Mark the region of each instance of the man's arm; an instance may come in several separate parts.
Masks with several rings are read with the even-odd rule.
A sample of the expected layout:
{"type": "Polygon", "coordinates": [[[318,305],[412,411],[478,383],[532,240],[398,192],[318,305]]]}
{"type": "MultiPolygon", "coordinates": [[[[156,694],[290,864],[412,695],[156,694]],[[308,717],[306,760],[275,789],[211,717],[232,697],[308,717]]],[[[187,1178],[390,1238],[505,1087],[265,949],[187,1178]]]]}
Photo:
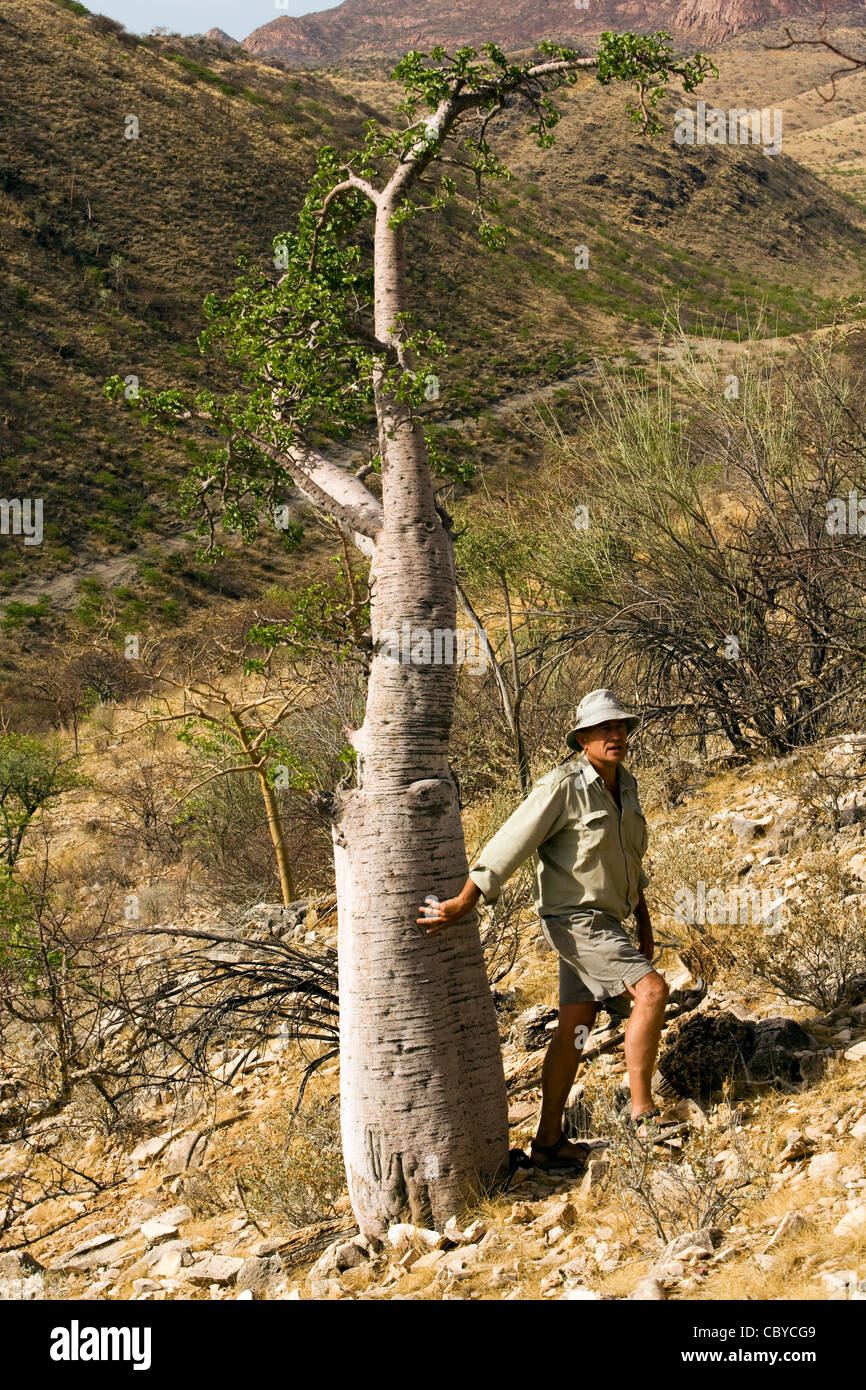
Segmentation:
{"type": "Polygon", "coordinates": [[[561,778],[552,783],[543,779],[534,788],[485,847],[459,895],[442,903],[428,904],[420,909],[425,915],[415,920],[420,924],[428,925],[428,934],[458,921],[468,913],[482,895],[486,902],[496,901],[505,883],[530,853],[565,824],[568,815],[566,779],[561,778]]]}

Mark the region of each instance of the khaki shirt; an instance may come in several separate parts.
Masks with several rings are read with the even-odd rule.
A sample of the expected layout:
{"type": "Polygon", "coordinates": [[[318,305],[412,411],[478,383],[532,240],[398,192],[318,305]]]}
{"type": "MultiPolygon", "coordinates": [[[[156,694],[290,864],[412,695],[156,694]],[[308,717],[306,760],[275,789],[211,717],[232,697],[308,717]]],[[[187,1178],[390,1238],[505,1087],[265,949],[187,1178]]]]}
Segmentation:
{"type": "Polygon", "coordinates": [[[482,851],[469,874],[488,902],[496,900],[507,881],[532,850],[537,852],[535,904],[539,915],[556,915],[587,907],[609,912],[622,923],[634,910],[640,893],[649,881],[640,864],[647,849],[647,827],[639,802],[636,778],[620,764],[617,770],[622,812],[584,753],[578,755],[544,775],[482,851]]]}

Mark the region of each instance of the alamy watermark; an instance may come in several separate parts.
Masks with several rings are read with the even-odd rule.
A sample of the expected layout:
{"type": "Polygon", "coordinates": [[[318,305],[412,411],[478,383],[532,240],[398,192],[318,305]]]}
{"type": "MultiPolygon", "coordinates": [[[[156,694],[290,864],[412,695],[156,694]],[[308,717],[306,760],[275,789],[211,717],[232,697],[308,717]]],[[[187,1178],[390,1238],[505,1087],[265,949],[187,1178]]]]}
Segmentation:
{"type": "Polygon", "coordinates": [[[131,1361],[134,1371],[150,1369],[152,1356],[152,1331],[150,1327],[109,1327],[83,1326],[74,1318],[68,1327],[58,1326],[52,1329],[49,1354],[52,1361],[131,1361]]]}
{"type": "Polygon", "coordinates": [[[680,108],[675,114],[674,142],[679,145],[759,145],[767,155],[781,153],[783,112],[781,108],[750,109],[740,108],[726,110],[708,106],[700,99],[696,109],[680,108]]]}
{"type": "Polygon", "coordinates": [[[679,887],[674,894],[674,919],[681,923],[717,925],[721,924],[767,926],[780,928],[787,922],[789,915],[784,899],[776,888],[723,888],[717,885],[708,885],[701,879],[695,885],[694,890],[688,886],[679,887]]]}
{"type": "Polygon", "coordinates": [[[21,499],[0,499],[0,535],[24,535],[24,546],[40,545],[43,538],[43,499],[21,499]]]}
{"type": "Polygon", "coordinates": [[[475,674],[486,669],[489,659],[487,650],[474,630],[414,628],[408,620],[404,620],[399,633],[392,629],[383,630],[380,638],[379,653],[382,658],[403,664],[422,665],[465,664],[475,674]]]}
{"type": "Polygon", "coordinates": [[[829,535],[866,535],[866,495],[859,495],[856,489],[850,489],[846,498],[835,497],[828,500],[825,505],[826,514],[825,529],[829,535]]]}

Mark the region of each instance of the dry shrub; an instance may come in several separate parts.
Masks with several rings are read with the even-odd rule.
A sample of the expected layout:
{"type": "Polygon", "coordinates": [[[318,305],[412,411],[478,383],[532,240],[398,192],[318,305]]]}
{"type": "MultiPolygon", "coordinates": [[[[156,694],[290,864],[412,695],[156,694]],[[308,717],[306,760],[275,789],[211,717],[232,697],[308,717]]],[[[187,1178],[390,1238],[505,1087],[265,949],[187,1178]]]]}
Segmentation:
{"type": "Polygon", "coordinates": [[[683,1150],[655,1146],[639,1138],[628,1122],[629,1109],[624,1095],[602,1076],[596,1086],[584,1093],[583,1104],[591,1112],[593,1129],[609,1135],[610,1186],[636,1218],[638,1226],[648,1227],[663,1245],[685,1232],[712,1226],[725,1226],[733,1221],[746,1194],[751,1198],[767,1189],[770,1170],[769,1151],[756,1157],[748,1152],[742,1133],[737,1132],[729,1102],[717,1109],[706,1129],[690,1129],[683,1150]],[[737,1160],[736,1172],[730,1177],[720,1172],[716,1156],[722,1149],[732,1150],[737,1160]]]}
{"type": "Polygon", "coordinates": [[[738,960],[756,977],[770,985],[789,1000],[830,1012],[847,999],[862,998],[866,990],[866,915],[862,895],[850,892],[850,879],[832,851],[818,851],[802,858],[801,868],[809,873],[809,896],[806,902],[787,905],[788,921],[763,930],[747,929],[742,935],[738,960]]]}
{"type": "Polygon", "coordinates": [[[336,1097],[310,1099],[296,1116],[287,1143],[281,1125],[274,1119],[261,1125],[258,1133],[245,1141],[242,1166],[236,1169],[234,1176],[249,1214],[277,1227],[301,1227],[336,1215],[336,1203],[345,1187],[345,1174],[341,1146],[338,1101],[336,1097]]]}

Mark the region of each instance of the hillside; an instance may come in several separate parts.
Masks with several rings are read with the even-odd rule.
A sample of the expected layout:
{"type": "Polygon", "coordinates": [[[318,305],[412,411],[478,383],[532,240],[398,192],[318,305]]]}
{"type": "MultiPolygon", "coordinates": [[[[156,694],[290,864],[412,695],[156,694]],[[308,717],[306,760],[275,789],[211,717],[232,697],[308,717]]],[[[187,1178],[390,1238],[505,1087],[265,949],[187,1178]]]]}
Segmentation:
{"type": "MultiPolygon", "coordinates": [[[[11,0],[0,17],[0,44],[16,61],[4,64],[0,178],[8,284],[2,303],[3,477],[6,496],[27,495],[38,485],[46,510],[45,545],[26,553],[3,537],[0,586],[16,601],[32,605],[43,591],[62,609],[75,605],[86,573],[106,591],[136,582],[148,612],[167,621],[222,594],[250,593],[283,567],[265,538],[241,566],[231,556],[214,573],[193,563],[173,506],[186,455],[171,441],[153,437],[102,396],[102,382],[116,372],[163,384],[224,380],[220,364],[201,360],[195,343],[204,295],[230,286],[240,251],[265,264],[270,243],[298,207],[320,143],[355,146],[371,113],[387,116],[398,94],[385,75],[292,74],[215,42],[196,45],[165,37],[134,42],[48,0],[11,0]],[[123,137],[128,113],[139,119],[139,139],[123,137]],[[50,141],[41,133],[49,112],[50,141]]],[[[452,353],[441,374],[442,446],[456,457],[496,466],[531,467],[534,445],[508,428],[507,400],[581,373],[599,348],[644,356],[667,302],[681,296],[686,324],[733,326],[748,304],[765,301],[782,335],[829,321],[863,284],[864,211],[787,154],[770,161],[759,150],[681,147],[636,139],[624,111],[625,96],[588,82],[565,93],[556,149],[543,156],[514,112],[502,118],[499,140],[516,174],[503,203],[511,244],[497,257],[482,251],[465,212],[451,207],[436,224],[419,225],[411,270],[421,321],[444,330],[452,353]],[[582,242],[592,249],[588,270],[575,272],[574,247],[582,242]],[[483,417],[487,407],[497,410],[496,428],[483,417]],[[461,422],[476,419],[471,437],[461,422]]],[[[735,48],[734,62],[765,61],[763,51],[735,48]]],[[[781,82],[791,63],[780,57],[772,70],[781,82]]]]}
{"type": "MultiPolygon", "coordinates": [[[[607,29],[648,34],[661,28],[692,47],[716,45],[743,31],[815,14],[810,0],[730,0],[721,7],[709,0],[595,0],[579,5],[570,0],[517,0],[517,4],[496,0],[482,0],[481,4],[435,0],[432,5],[415,0],[346,0],[335,8],[298,17],[281,16],[254,30],[242,43],[251,54],[276,55],[295,66],[322,66],[350,59],[397,55],[412,48],[428,48],[436,43],[480,45],[491,40],[508,49],[523,49],[546,37],[563,42],[587,41],[607,29]]],[[[826,6],[829,13],[859,10],[848,0],[834,0],[826,6]]]]}
{"type": "MultiPolygon", "coordinates": [[[[798,757],[710,775],[696,771],[674,808],[664,806],[645,783],[651,825],[650,900],[672,993],[659,1063],[659,1087],[684,1132],[654,1156],[647,1181],[617,1117],[626,1096],[621,1033],[600,1017],[566,1109],[572,1132],[589,1139],[593,1154],[584,1174],[559,1176],[518,1168],[509,1187],[476,1198],[462,1222],[437,1232],[396,1224],[381,1243],[358,1237],[345,1189],[338,1134],[339,1061],[318,1070],[286,1147],[286,1124],[305,1062],[331,1044],[308,1044],[302,1059],[277,1021],[260,1035],[227,1030],[209,1039],[199,1078],[138,1091],[132,1113],[114,1118],[87,1097],[35,1125],[31,1138],[0,1147],[0,1189],[8,1191],[25,1164],[28,1177],[12,1201],[10,1241],[28,1244],[0,1255],[0,1296],[91,1300],[600,1300],[863,1299],[862,1255],[866,1229],[866,989],[861,975],[838,1009],[816,1008],[771,989],[755,972],[758,948],[776,931],[735,913],[712,927],[684,927],[672,911],[676,885],[702,879],[726,893],[783,902],[795,931],[833,910],[834,874],[851,912],[862,914],[866,880],[863,792],[846,794],[847,824],[833,832],[825,819],[831,806],[809,791],[863,783],[866,735],[852,731],[798,757]],[[761,1062],[755,1048],[746,1071],[727,1092],[719,1080],[732,1063],[724,1036],[734,1028],[739,1038],[775,1038],[761,1062]],[[77,1168],[76,1193],[57,1193],[27,1213],[26,1198],[38,1189],[51,1194],[64,1162],[77,1168]]],[[[331,972],[336,935],[332,896],[234,913],[149,897],[180,975],[203,977],[208,961],[229,974],[298,949],[331,972]],[[216,933],[210,942],[183,933],[216,933]]],[[[526,1148],[537,1116],[541,1062],[555,1015],[556,966],[531,912],[521,914],[519,953],[510,970],[495,982],[508,1088],[511,1146],[526,1148]]],[[[109,833],[108,807],[86,792],[74,794],[52,819],[52,843],[98,846],[109,833]]],[[[120,710],[110,733],[126,769],[135,767],[134,712],[120,710]]],[[[18,1076],[7,1070],[0,1124],[10,1111],[18,1076]]],[[[110,1058],[124,1056],[116,1026],[104,1020],[110,1058]]],[[[93,765],[104,734],[96,723],[84,732],[93,765]]],[[[465,817],[468,840],[488,821],[486,807],[465,817]]],[[[138,960],[153,960],[154,938],[137,942],[138,960]]]]}
{"type": "MultiPolygon", "coordinates": [[[[835,58],[816,47],[778,48],[800,0],[724,0],[455,7],[349,0],[335,11],[266,25],[253,52],[226,33],[133,35],[74,0],[4,0],[0,23],[0,663],[0,1302],[131,1302],[223,1301],[630,1301],[610,1316],[633,1331],[637,1302],[712,1303],[866,1298],[866,375],[866,76],[853,73],[824,101],[835,58]],[[780,147],[677,142],[673,124],[697,95],[667,94],[659,139],[638,137],[626,92],[585,74],[559,93],[555,144],[540,149],[509,87],[486,133],[513,176],[498,186],[506,244],[494,253],[480,241],[465,196],[393,221],[377,244],[375,337],[365,319],[371,228],[346,253],[337,219],[293,242],[278,315],[238,295],[235,328],[256,366],[199,353],[206,297],[228,295],[245,265],[277,278],[273,238],[292,229],[323,147],[344,153],[402,122],[387,49],[456,36],[470,23],[526,53],[539,25],[640,24],[642,16],[707,38],[721,75],[699,89],[708,106],[780,110],[780,147]],[[538,928],[531,857],[489,865],[504,891],[475,900],[465,872],[549,771],[533,844],[557,836],[560,903],[607,904],[643,954],[638,962],[601,909],[571,924],[609,950],[594,1005],[558,1010],[559,960],[538,928]],[[197,416],[160,435],[104,390],[108,380],[234,394],[205,467],[197,416]],[[321,459],[307,482],[320,510],[253,470],[273,412],[358,475],[331,487],[321,459]],[[425,464],[415,407],[420,385],[392,319],[405,251],[411,302],[407,321],[444,339],[437,394],[417,406],[431,437],[425,464]],[[190,467],[225,557],[206,566],[177,504],[190,467]],[[284,496],[303,533],[243,542],[221,522],[272,508],[284,496]],[[596,771],[564,755],[577,701],[594,687],[596,771]],[[41,544],[10,523],[21,498],[45,507],[41,544]],[[586,1151],[563,1171],[560,1128],[586,1151]]],[[[410,174],[433,174],[415,127],[393,139],[410,174]]],[[[863,39],[860,9],[845,9],[827,27],[843,48],[863,39]]],[[[678,1359],[676,1340],[655,1322],[649,1355],[678,1359]]],[[[471,203],[472,170],[443,163],[471,203]]],[[[200,1340],[183,1333],[180,1353],[203,1360],[200,1340]]]]}

